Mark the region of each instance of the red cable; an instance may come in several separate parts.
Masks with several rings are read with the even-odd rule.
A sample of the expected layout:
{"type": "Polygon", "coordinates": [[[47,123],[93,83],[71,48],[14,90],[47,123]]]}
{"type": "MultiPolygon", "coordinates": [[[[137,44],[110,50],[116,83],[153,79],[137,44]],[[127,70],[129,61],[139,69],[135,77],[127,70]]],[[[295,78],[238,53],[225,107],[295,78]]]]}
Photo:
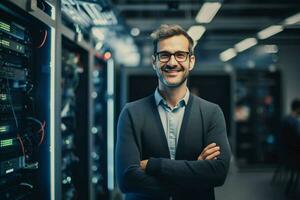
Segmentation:
{"type": "Polygon", "coordinates": [[[17,134],[17,139],[19,140],[22,150],[24,156],[25,158],[25,150],[24,145],[21,139],[19,134],[17,134]]]}

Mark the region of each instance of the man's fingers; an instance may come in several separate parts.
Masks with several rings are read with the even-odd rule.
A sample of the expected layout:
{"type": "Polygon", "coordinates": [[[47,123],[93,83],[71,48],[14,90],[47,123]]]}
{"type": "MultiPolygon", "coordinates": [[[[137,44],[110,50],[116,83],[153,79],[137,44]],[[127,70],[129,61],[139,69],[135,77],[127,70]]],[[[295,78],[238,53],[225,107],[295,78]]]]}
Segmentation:
{"type": "Polygon", "coordinates": [[[147,165],[148,160],[143,160],[141,161],[140,162],[140,166],[142,170],[145,170],[147,165]]]}
{"type": "Polygon", "coordinates": [[[215,152],[220,150],[220,147],[218,146],[216,147],[214,147],[205,151],[202,156],[205,158],[210,155],[214,153],[215,152]]]}
{"type": "Polygon", "coordinates": [[[220,147],[215,145],[217,145],[216,143],[212,143],[208,145],[207,145],[201,153],[197,159],[198,160],[205,160],[207,156],[209,156],[217,151],[221,150],[220,149],[220,147]]]}
{"type": "Polygon", "coordinates": [[[212,154],[206,157],[205,160],[211,160],[218,156],[219,154],[220,156],[220,151],[217,151],[212,154]]]}
{"type": "Polygon", "coordinates": [[[198,160],[204,160],[201,154],[200,154],[197,159],[198,160]]]}
{"type": "Polygon", "coordinates": [[[204,148],[203,152],[207,151],[207,150],[216,146],[216,143],[212,143],[210,144],[204,148]]]}
{"type": "Polygon", "coordinates": [[[205,160],[207,156],[209,156],[214,153],[220,150],[220,148],[221,147],[217,146],[215,147],[214,147],[205,151],[202,152],[197,159],[200,160],[205,160]]]}

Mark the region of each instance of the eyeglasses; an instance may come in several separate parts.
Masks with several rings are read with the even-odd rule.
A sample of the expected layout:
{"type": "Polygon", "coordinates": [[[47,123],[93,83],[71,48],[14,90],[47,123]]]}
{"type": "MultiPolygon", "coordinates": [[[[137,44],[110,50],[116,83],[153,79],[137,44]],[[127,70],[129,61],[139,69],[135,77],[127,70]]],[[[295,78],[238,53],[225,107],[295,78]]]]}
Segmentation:
{"type": "Polygon", "coordinates": [[[174,55],[176,61],[179,62],[185,62],[187,60],[188,56],[192,55],[189,53],[191,52],[178,51],[174,53],[172,53],[165,51],[161,51],[163,52],[157,52],[156,55],[157,56],[159,61],[165,63],[169,61],[172,55],[174,55]]]}

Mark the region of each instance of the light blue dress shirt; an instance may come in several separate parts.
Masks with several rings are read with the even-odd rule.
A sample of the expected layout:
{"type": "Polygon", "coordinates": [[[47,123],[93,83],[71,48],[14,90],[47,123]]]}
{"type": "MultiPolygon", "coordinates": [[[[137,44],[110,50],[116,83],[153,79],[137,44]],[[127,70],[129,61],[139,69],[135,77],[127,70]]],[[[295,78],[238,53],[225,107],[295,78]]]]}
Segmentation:
{"type": "Polygon", "coordinates": [[[184,97],[178,103],[175,107],[171,108],[164,99],[156,88],[155,95],[155,99],[158,110],[160,117],[164,130],[168,143],[168,145],[170,153],[170,158],[174,160],[175,158],[177,145],[180,131],[183,118],[186,105],[187,105],[190,93],[188,89],[184,97]]]}

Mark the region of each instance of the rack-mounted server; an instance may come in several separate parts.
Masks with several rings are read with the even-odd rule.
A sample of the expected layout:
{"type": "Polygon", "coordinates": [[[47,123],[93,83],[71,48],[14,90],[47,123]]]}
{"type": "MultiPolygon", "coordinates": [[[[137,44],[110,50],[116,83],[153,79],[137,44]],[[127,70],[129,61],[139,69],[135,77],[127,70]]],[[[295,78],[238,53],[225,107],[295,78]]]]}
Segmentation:
{"type": "Polygon", "coordinates": [[[39,157],[39,148],[42,144],[45,138],[46,115],[42,110],[38,116],[37,112],[37,107],[35,103],[38,90],[36,77],[38,64],[35,62],[36,52],[35,39],[32,32],[33,24],[26,24],[26,20],[13,17],[11,14],[1,10],[0,25],[0,117],[0,193],[1,199],[31,199],[38,196],[37,191],[39,187],[37,179],[33,178],[39,173],[40,158],[39,157]]]}
{"type": "Polygon", "coordinates": [[[241,167],[252,167],[272,165],[276,164],[278,157],[277,147],[278,143],[278,134],[280,126],[281,108],[281,76],[279,71],[272,72],[268,71],[258,71],[242,70],[237,72],[235,112],[236,130],[236,154],[237,164],[241,167]]]}

